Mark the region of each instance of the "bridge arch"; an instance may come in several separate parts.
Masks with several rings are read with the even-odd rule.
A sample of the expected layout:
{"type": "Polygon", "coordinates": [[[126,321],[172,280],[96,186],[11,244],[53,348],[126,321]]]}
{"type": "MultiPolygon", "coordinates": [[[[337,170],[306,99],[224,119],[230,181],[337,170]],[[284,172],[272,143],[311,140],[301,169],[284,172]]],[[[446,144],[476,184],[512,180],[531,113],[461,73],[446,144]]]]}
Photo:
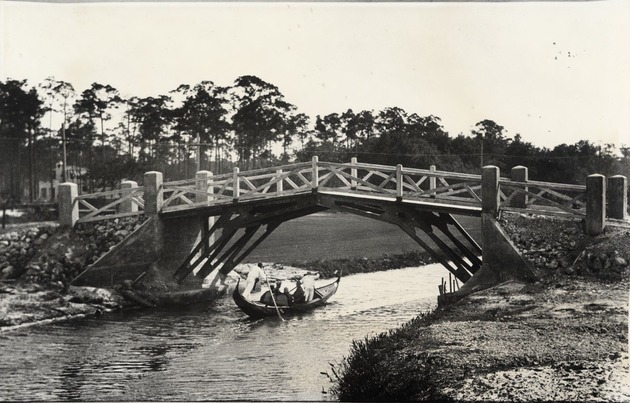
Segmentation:
{"type": "MultiPolygon", "coordinates": [[[[527,273],[528,267],[497,224],[496,219],[503,210],[558,215],[600,218],[587,201],[588,188],[584,186],[529,181],[525,167],[514,167],[511,179],[500,177],[498,167],[484,167],[482,176],[440,171],[433,166],[428,170],[358,163],[355,158],[349,163],[320,162],[315,156],[311,162],[240,172],[237,167],[231,174],[215,175],[206,171],[198,172],[194,179],[164,182],[160,172],[148,172],[141,187],[129,181],[119,190],[88,195],[78,195],[74,184],[62,184],[60,190],[61,223],[67,225],[104,219],[144,214],[150,218],[136,233],[97,262],[77,279],[79,283],[91,282],[99,272],[111,279],[135,278],[150,266],[170,276],[179,284],[200,282],[189,280],[193,271],[198,267],[197,277],[202,278],[215,270],[224,275],[230,271],[284,222],[323,210],[337,210],[395,224],[464,283],[472,278],[496,280],[501,268],[502,260],[519,268],[515,273],[527,273]],[[497,246],[502,253],[487,254],[455,220],[454,215],[468,215],[481,217],[483,244],[497,246]],[[99,209],[89,202],[94,197],[104,197],[109,200],[99,209]]],[[[595,231],[603,229],[601,219],[595,225],[595,231]]],[[[592,196],[601,206],[600,198],[592,196]]]]}

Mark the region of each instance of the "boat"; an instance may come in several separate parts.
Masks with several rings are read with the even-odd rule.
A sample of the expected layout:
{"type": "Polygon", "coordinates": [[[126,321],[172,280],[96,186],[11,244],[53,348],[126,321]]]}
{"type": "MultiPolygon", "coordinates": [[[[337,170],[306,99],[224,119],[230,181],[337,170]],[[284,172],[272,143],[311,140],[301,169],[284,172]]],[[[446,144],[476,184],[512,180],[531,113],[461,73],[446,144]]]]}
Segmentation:
{"type": "Polygon", "coordinates": [[[233,298],[237,306],[246,314],[250,317],[255,319],[272,316],[277,316],[279,311],[282,316],[290,316],[310,311],[316,308],[323,306],[337,291],[341,277],[341,273],[339,273],[337,279],[331,283],[315,288],[314,299],[306,303],[293,304],[289,306],[285,305],[279,305],[277,312],[275,304],[268,305],[257,301],[251,301],[242,296],[240,288],[240,277],[233,293],[233,298]]]}

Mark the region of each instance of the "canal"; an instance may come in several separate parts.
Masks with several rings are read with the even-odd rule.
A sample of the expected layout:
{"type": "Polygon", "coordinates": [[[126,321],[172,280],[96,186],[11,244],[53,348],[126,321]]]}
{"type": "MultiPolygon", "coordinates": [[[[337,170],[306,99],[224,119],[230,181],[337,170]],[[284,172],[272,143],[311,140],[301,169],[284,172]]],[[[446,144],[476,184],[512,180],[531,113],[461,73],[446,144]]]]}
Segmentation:
{"type": "Polygon", "coordinates": [[[185,309],[147,310],[110,314],[98,318],[24,328],[0,334],[0,350],[2,357],[0,365],[0,400],[108,400],[187,400],[335,400],[326,392],[331,384],[323,372],[329,371],[330,365],[348,354],[352,342],[394,328],[435,306],[439,282],[449,274],[442,266],[435,265],[342,277],[339,290],[326,306],[310,313],[282,321],[274,317],[255,321],[247,319],[228,296],[208,304],[185,309]]]}

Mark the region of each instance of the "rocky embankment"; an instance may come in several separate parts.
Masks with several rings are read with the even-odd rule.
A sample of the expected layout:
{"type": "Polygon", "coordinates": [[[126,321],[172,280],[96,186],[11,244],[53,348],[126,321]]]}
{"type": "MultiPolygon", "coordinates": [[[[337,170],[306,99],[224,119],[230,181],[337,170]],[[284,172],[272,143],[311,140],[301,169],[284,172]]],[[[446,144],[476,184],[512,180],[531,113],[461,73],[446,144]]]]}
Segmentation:
{"type": "Polygon", "coordinates": [[[74,287],[70,285],[72,280],[101,256],[125,238],[142,223],[142,219],[125,219],[80,225],[72,231],[62,230],[55,225],[15,227],[7,230],[0,235],[0,329],[4,329],[28,324],[88,315],[99,315],[104,312],[129,305],[125,299],[113,291],[88,287],[74,287]]]}
{"type": "Polygon", "coordinates": [[[419,317],[399,329],[354,343],[351,354],[335,367],[329,375],[333,381],[333,392],[342,400],[405,400],[568,401],[630,401],[630,361],[628,355],[628,317],[630,238],[630,228],[607,228],[603,234],[595,237],[586,236],[580,222],[546,218],[506,215],[502,223],[514,242],[533,265],[540,280],[532,284],[510,281],[469,295],[426,316],[419,317]]]}

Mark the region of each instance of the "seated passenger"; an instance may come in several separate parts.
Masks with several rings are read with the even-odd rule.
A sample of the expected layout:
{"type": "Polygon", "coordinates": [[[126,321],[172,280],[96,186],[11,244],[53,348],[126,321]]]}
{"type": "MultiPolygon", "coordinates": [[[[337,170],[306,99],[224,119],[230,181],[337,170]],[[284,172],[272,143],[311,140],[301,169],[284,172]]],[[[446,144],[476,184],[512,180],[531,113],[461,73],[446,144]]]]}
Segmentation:
{"type": "Polygon", "coordinates": [[[302,289],[302,284],[300,280],[297,280],[297,286],[292,296],[293,298],[293,302],[296,303],[304,303],[305,301],[305,293],[303,287],[302,289]]]}
{"type": "Polygon", "coordinates": [[[273,305],[272,292],[274,292],[275,287],[272,285],[271,287],[271,291],[268,290],[263,293],[260,299],[260,302],[265,304],[268,305],[273,305]]]}
{"type": "Polygon", "coordinates": [[[288,306],[292,305],[292,297],[290,293],[289,292],[288,288],[285,287],[282,293],[279,293],[275,295],[276,300],[276,304],[279,306],[288,306]]]}

